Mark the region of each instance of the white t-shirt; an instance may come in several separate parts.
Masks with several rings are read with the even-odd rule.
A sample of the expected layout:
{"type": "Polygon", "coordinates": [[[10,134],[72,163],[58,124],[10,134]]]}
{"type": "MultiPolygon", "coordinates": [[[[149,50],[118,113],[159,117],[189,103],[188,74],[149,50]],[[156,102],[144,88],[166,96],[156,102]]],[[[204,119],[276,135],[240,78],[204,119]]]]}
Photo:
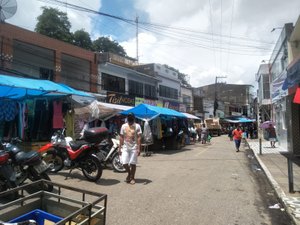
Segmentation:
{"type": "Polygon", "coordinates": [[[142,134],[142,131],[140,125],[136,123],[130,126],[128,123],[126,123],[122,125],[120,132],[121,136],[122,134],[124,138],[124,145],[122,146],[122,150],[126,151],[137,150],[137,141],[138,135],[142,134]]]}

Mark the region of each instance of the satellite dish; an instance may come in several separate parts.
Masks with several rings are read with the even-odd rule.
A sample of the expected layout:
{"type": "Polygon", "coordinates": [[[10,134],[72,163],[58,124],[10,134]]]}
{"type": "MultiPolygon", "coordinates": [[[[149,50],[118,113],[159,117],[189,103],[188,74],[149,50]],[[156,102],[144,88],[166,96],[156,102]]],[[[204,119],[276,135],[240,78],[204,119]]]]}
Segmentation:
{"type": "Polygon", "coordinates": [[[17,4],[16,0],[1,0],[0,3],[0,22],[4,22],[7,19],[12,17],[16,12],[17,8],[17,4]]]}

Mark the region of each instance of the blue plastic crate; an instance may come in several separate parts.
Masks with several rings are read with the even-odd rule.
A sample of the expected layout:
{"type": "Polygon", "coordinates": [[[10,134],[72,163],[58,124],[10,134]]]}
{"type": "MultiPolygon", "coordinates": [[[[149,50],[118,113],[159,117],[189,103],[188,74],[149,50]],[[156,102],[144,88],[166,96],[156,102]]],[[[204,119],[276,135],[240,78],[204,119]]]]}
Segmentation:
{"type": "Polygon", "coordinates": [[[45,219],[50,221],[56,223],[63,219],[63,218],[57,216],[43,211],[38,209],[34,210],[21,216],[9,221],[11,223],[19,222],[29,220],[34,220],[36,221],[38,225],[44,225],[44,223],[45,219]]]}

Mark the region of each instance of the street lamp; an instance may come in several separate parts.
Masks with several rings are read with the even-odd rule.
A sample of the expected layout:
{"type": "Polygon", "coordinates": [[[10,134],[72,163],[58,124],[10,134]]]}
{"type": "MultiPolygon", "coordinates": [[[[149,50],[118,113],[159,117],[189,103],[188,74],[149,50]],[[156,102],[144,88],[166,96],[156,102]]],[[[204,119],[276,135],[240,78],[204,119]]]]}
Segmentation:
{"type": "Polygon", "coordinates": [[[273,32],[277,29],[283,29],[283,27],[277,27],[273,28],[270,32],[273,32]]]}

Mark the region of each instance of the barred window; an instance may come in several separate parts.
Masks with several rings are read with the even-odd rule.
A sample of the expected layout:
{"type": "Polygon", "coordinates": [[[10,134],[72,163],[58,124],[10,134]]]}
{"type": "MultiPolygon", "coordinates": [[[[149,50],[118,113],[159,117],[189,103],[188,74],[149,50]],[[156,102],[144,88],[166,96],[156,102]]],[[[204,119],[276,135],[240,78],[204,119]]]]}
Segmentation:
{"type": "Polygon", "coordinates": [[[150,84],[145,84],[145,97],[155,98],[156,96],[156,90],[155,86],[149,85],[150,84]]]}
{"type": "Polygon", "coordinates": [[[174,99],[178,99],[178,90],[176,89],[161,85],[159,85],[159,95],[162,97],[170,98],[174,99]]]}
{"type": "Polygon", "coordinates": [[[107,91],[119,92],[120,93],[125,93],[125,79],[123,78],[118,77],[110,75],[111,74],[102,73],[102,78],[101,76],[102,82],[102,88],[107,91]]]}
{"type": "Polygon", "coordinates": [[[137,82],[138,81],[129,80],[129,94],[131,95],[140,96],[138,97],[143,97],[143,83],[137,82]]]}

